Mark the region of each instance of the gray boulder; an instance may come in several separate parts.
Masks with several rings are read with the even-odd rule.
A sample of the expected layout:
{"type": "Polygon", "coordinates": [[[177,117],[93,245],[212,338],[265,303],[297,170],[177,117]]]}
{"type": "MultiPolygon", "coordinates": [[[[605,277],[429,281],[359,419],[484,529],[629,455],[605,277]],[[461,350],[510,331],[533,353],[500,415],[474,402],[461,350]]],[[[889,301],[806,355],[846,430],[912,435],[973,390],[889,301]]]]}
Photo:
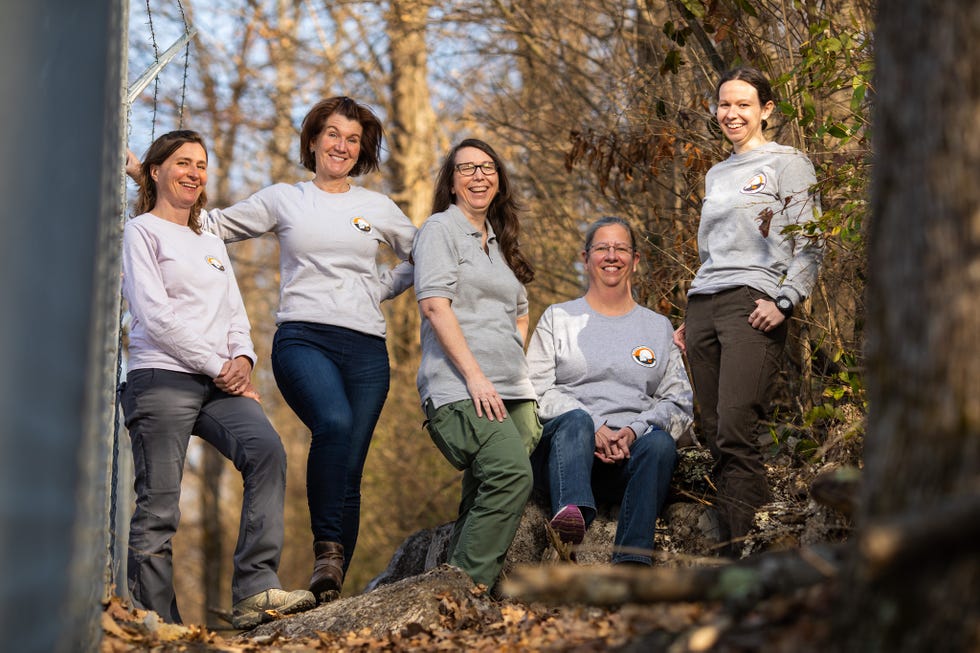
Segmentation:
{"type": "MultiPolygon", "coordinates": [[[[717,523],[711,510],[701,498],[710,492],[706,478],[710,471],[711,459],[707,450],[699,447],[688,447],[679,450],[678,464],[672,480],[672,491],[657,527],[655,543],[658,550],[695,556],[709,555],[718,542],[717,523]]],[[[367,584],[365,592],[423,573],[446,562],[448,558],[448,544],[454,522],[450,522],[437,527],[419,531],[409,536],[397,550],[385,570],[367,584]]],[[[547,497],[536,491],[527,505],[506,558],[503,572],[505,576],[515,565],[552,563],[567,559],[569,551],[556,549],[549,539],[546,526],[551,516],[547,497]]],[[[575,549],[575,560],[580,564],[604,564],[610,561],[617,524],[619,505],[599,505],[597,516],[586,533],[583,543],[575,549]]]]}

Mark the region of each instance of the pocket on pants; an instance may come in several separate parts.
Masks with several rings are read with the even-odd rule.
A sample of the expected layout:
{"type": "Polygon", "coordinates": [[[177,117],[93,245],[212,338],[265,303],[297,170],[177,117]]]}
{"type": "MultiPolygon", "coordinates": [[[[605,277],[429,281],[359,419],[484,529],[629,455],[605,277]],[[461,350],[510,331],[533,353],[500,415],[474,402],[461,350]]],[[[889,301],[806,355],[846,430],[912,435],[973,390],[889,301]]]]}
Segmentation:
{"type": "Polygon", "coordinates": [[[140,395],[153,385],[154,375],[154,368],[130,370],[125,381],[120,384],[118,390],[118,396],[123,412],[125,425],[128,429],[138,416],[138,400],[140,395]]]}
{"type": "Polygon", "coordinates": [[[450,464],[458,470],[463,470],[468,467],[469,456],[463,443],[468,437],[472,429],[463,404],[468,403],[472,404],[471,400],[462,400],[431,410],[427,406],[426,411],[428,418],[426,427],[433,442],[450,464]]]}
{"type": "Polygon", "coordinates": [[[535,450],[542,436],[543,428],[537,414],[537,402],[533,400],[510,400],[505,402],[509,416],[520,434],[526,450],[529,456],[535,450]]]}

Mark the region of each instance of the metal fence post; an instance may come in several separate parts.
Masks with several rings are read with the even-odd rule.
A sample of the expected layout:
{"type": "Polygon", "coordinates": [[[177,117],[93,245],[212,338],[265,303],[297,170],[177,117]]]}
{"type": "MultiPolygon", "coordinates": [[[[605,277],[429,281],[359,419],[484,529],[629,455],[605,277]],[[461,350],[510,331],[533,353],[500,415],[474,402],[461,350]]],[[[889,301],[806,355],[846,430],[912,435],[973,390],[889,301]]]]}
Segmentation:
{"type": "Polygon", "coordinates": [[[105,362],[115,352],[118,321],[118,239],[124,123],[121,112],[125,63],[126,0],[4,0],[0,5],[0,120],[4,132],[0,142],[0,224],[0,403],[0,640],[7,651],[96,651],[101,638],[99,614],[104,593],[107,543],[106,514],[108,432],[112,429],[114,366],[105,362]]]}

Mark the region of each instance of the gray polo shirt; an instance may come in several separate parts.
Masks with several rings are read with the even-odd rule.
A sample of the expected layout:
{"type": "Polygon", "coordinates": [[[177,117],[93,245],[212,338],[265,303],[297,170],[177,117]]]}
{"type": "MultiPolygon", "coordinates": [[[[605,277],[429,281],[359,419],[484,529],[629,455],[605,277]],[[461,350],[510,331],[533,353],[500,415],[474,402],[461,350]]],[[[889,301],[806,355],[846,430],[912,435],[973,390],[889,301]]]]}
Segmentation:
{"type": "MultiPolygon", "coordinates": [[[[414,242],[415,288],[417,298],[443,297],[449,299],[468,346],[484,373],[504,400],[535,399],[535,393],[530,381],[522,342],[516,326],[517,317],[528,314],[527,292],[507,264],[499,249],[495,235],[488,222],[488,253],[481,248],[480,234],[454,204],[444,212],[432,215],[421,227],[414,242]]],[[[435,407],[470,398],[464,379],[446,355],[430,322],[423,317],[421,325],[421,344],[422,356],[417,377],[417,384],[422,402],[431,399],[435,407]]]]}

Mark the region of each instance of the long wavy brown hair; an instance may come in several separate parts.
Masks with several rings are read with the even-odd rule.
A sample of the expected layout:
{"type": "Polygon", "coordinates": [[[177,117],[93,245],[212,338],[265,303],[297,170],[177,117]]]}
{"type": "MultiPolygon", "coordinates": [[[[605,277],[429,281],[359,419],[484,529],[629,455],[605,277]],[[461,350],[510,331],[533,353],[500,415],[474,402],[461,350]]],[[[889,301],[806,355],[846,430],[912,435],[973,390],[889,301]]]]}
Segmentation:
{"type": "Polygon", "coordinates": [[[469,138],[462,141],[450,150],[442,163],[436,182],[432,212],[439,213],[447,210],[454,202],[453,191],[453,177],[455,170],[455,157],[459,150],[468,147],[476,148],[487,154],[496,165],[498,178],[498,191],[488,208],[487,217],[496,235],[499,247],[508,265],[520,282],[526,284],[534,280],[535,273],[533,267],[520,250],[520,225],[519,214],[522,210],[513,193],[504,164],[493,148],[481,140],[469,138]]]}
{"type": "MultiPolygon", "coordinates": [[[[139,215],[151,211],[156,205],[158,198],[157,185],[150,173],[152,165],[161,166],[178,148],[187,143],[195,143],[201,145],[207,157],[207,148],[202,136],[197,132],[190,130],[175,130],[162,135],[151,144],[143,158],[140,169],[139,190],[134,215],[139,215]]],[[[191,209],[187,225],[196,233],[200,234],[202,230],[200,218],[200,213],[207,204],[206,192],[203,188],[201,194],[191,209]]]]}

